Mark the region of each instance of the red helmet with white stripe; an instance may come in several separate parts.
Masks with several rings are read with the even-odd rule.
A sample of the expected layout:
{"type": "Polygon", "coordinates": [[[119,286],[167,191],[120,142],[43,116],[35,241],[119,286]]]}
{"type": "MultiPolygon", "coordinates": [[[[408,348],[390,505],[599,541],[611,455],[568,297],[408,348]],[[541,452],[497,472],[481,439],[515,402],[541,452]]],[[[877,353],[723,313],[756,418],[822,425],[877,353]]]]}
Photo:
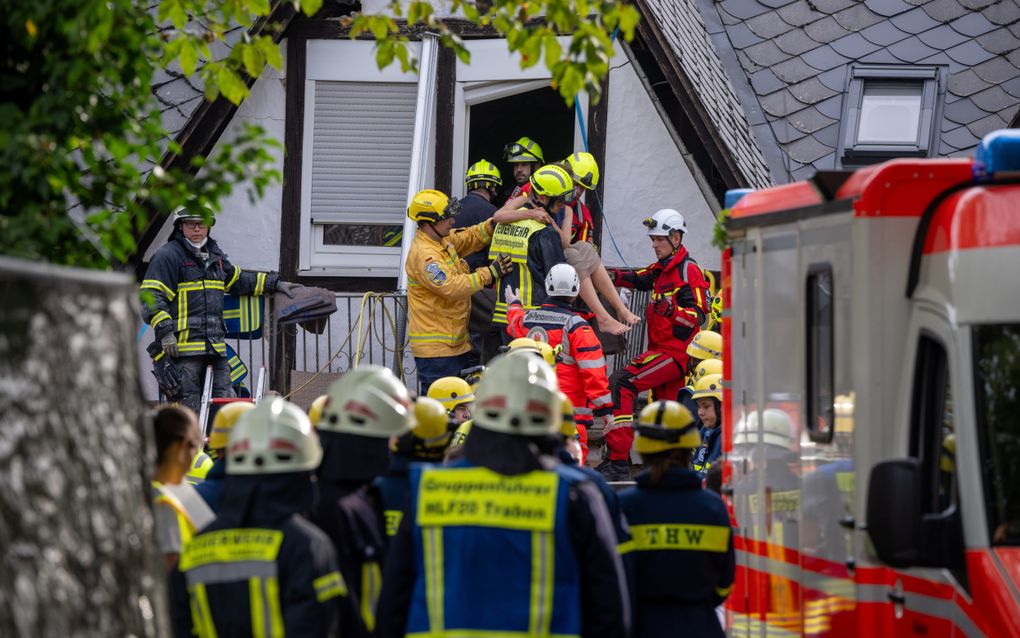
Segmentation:
{"type": "Polygon", "coordinates": [[[313,470],[318,467],[322,457],[322,450],[317,435],[305,413],[297,406],[281,398],[265,400],[254,408],[242,414],[230,432],[227,447],[227,475],[269,475],[313,470]]]}
{"type": "Polygon", "coordinates": [[[387,439],[395,435],[399,436],[410,430],[414,424],[409,393],[406,387],[389,369],[381,366],[369,365],[351,370],[331,385],[328,392],[328,398],[317,426],[320,431],[350,434],[367,437],[387,439]]]}
{"type": "Polygon", "coordinates": [[[527,436],[557,435],[562,424],[561,399],[555,374],[550,366],[540,357],[504,355],[493,360],[476,391],[476,401],[473,416],[473,426],[481,429],[508,434],[527,436]]]}

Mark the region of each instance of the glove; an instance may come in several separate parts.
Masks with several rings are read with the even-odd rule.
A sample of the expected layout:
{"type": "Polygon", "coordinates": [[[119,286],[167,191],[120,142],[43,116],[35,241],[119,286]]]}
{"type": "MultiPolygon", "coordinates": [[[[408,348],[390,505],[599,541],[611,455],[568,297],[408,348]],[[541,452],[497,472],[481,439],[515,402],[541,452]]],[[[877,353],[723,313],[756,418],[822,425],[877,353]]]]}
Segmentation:
{"type": "Polygon", "coordinates": [[[490,263],[488,267],[495,280],[510,272],[512,266],[512,262],[509,255],[500,255],[490,263]]]}
{"type": "Polygon", "coordinates": [[[504,296],[507,304],[516,303],[514,302],[520,303],[521,301],[519,290],[515,291],[509,284],[505,287],[504,296]]]}
{"type": "Polygon", "coordinates": [[[664,298],[660,298],[653,303],[653,311],[660,316],[668,318],[673,315],[675,308],[672,299],[664,298]]]}
{"type": "Polygon", "coordinates": [[[178,401],[182,399],[183,395],[181,381],[181,375],[178,362],[170,358],[165,356],[158,361],[154,362],[152,373],[156,379],[158,385],[163,393],[164,397],[169,401],[178,401]]]}
{"type": "Polygon", "coordinates": [[[161,346],[165,355],[171,358],[177,358],[179,354],[178,343],[177,339],[174,333],[172,332],[161,339],[161,346]]]}
{"type": "Polygon", "coordinates": [[[276,291],[292,299],[294,296],[293,291],[302,285],[284,281],[277,281],[276,291]]]}
{"type": "Polygon", "coordinates": [[[604,436],[604,433],[614,425],[615,421],[612,413],[604,415],[594,415],[592,423],[592,429],[599,433],[600,438],[604,436]]]}

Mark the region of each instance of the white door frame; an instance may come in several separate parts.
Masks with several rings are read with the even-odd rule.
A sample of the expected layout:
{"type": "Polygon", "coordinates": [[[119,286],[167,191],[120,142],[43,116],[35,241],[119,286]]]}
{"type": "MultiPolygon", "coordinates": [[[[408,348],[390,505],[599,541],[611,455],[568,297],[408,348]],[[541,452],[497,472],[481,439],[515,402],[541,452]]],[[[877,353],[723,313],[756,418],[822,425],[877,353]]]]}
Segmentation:
{"type": "MultiPolygon", "coordinates": [[[[527,69],[520,69],[518,57],[508,51],[506,41],[501,38],[471,41],[465,43],[471,53],[471,65],[466,65],[457,61],[454,103],[454,119],[452,153],[453,178],[451,195],[459,198],[465,195],[466,188],[461,178],[467,170],[471,106],[551,86],[551,75],[544,65],[539,64],[527,69]]],[[[580,128],[574,121],[574,148],[579,151],[585,147],[580,128]]],[[[587,114],[589,102],[587,92],[580,92],[578,96],[582,113],[587,114]]],[[[569,37],[559,37],[561,44],[569,47],[569,37]]],[[[502,158],[489,158],[497,163],[502,158]]]]}

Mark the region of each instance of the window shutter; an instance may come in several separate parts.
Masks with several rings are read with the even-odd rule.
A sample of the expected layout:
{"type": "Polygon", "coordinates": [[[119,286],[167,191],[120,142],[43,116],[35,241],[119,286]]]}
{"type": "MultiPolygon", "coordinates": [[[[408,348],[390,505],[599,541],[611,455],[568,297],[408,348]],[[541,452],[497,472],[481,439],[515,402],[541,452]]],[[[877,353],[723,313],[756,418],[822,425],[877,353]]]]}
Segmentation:
{"type": "Polygon", "coordinates": [[[405,83],[315,81],[311,177],[311,215],[313,223],[401,223],[406,213],[406,194],[409,177],[417,91],[417,84],[405,83]]]}

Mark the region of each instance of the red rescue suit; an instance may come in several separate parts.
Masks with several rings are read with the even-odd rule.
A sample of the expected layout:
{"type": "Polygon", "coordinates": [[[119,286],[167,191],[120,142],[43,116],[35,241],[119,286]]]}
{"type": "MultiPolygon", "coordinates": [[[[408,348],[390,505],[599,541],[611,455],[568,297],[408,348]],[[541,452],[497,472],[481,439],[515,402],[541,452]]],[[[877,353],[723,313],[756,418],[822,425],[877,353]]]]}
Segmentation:
{"type": "Polygon", "coordinates": [[[602,347],[591,326],[562,299],[549,298],[543,305],[526,313],[519,302],[512,303],[508,308],[508,333],[514,338],[526,337],[538,328],[545,332],[542,339],[554,347],[562,344],[561,358],[556,367],[557,377],[560,389],[569,398],[575,409],[575,421],[581,441],[584,462],[588,451],[587,432],[595,417],[605,417],[613,413],[613,405],[602,347]]]}
{"type": "Polygon", "coordinates": [[[646,314],[649,349],[632,360],[627,367],[614,373],[612,380],[613,397],[617,407],[613,426],[607,428],[605,437],[611,460],[628,460],[634,435],[632,431],[634,399],[642,391],[652,389],[656,399],[677,400],[678,391],[684,386],[688,359],[686,349],[710,310],[709,285],[700,268],[682,244],[671,257],[639,270],[610,270],[616,287],[652,291],[646,314]]]}

